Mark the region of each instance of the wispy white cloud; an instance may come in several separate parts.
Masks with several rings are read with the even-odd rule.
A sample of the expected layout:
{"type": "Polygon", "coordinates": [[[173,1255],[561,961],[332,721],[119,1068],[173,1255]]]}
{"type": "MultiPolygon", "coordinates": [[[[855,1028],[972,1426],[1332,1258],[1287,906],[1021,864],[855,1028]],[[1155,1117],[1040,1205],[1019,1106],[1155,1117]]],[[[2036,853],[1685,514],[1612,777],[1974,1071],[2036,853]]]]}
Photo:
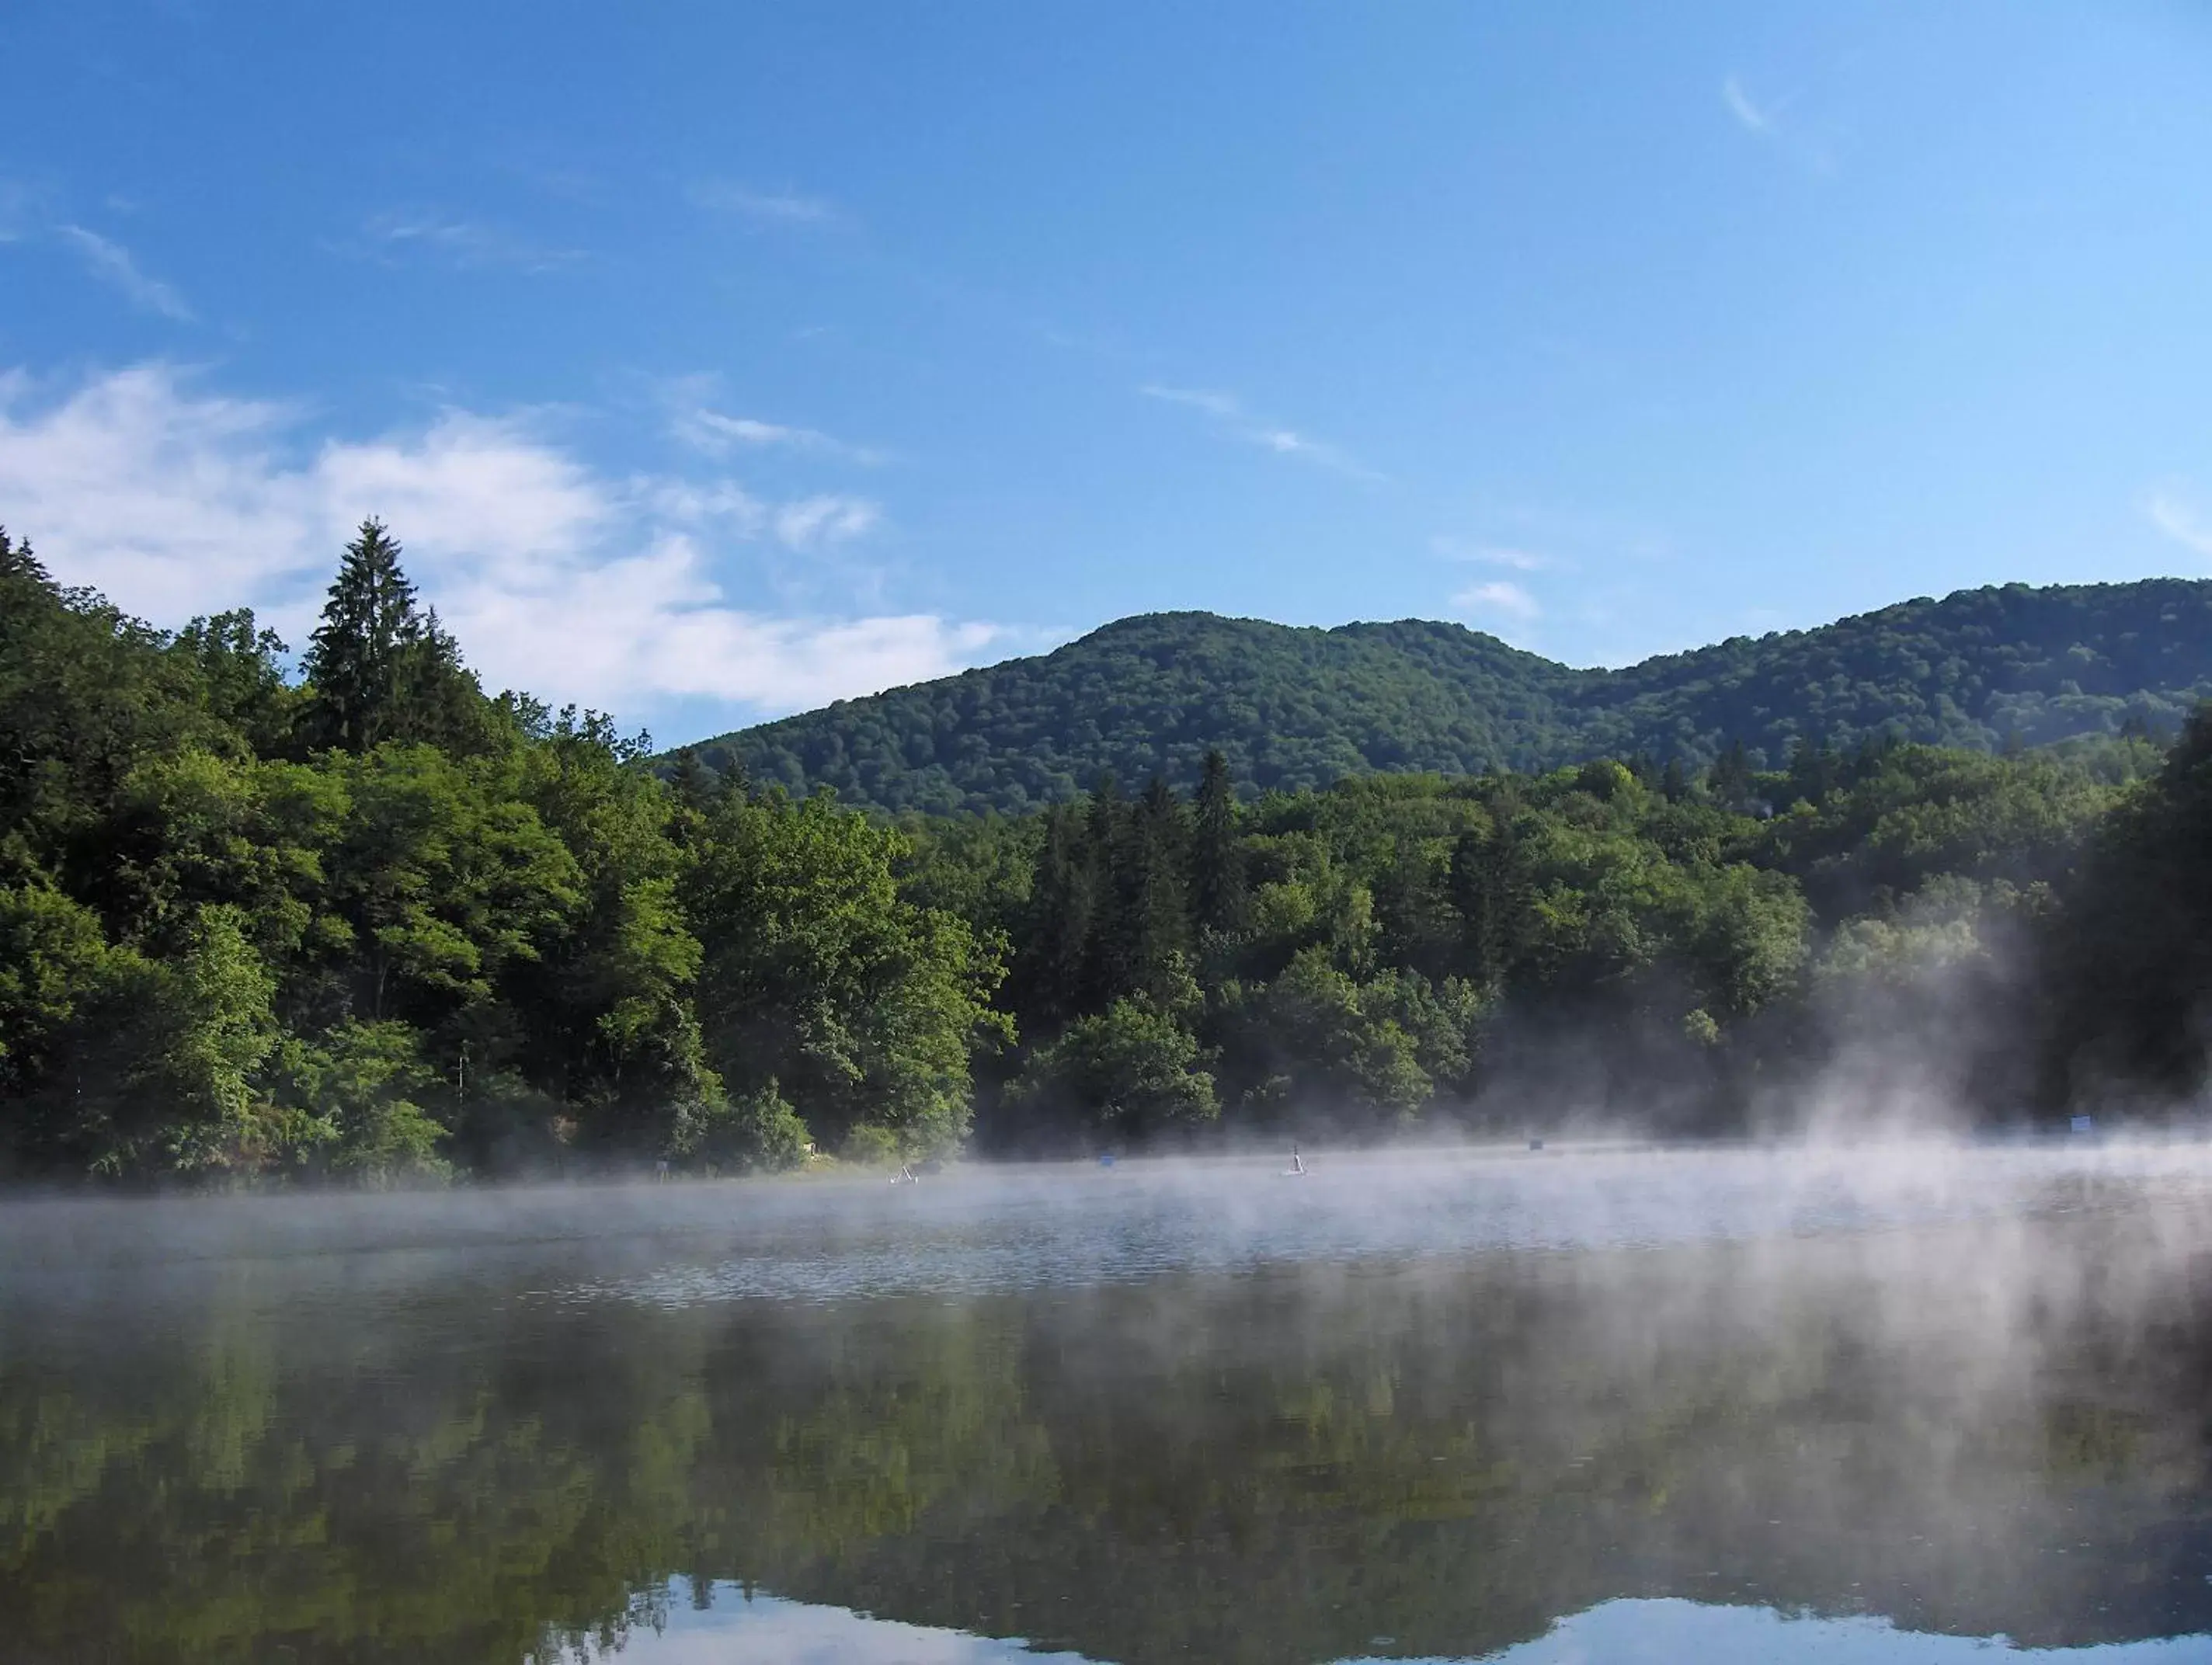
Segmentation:
{"type": "Polygon", "coordinates": [[[733,481],[724,479],[701,483],[678,478],[643,477],[630,482],[631,497],[660,519],[688,527],[720,524],[740,538],[757,537],[769,525],[771,507],[733,481]]]}
{"type": "Polygon", "coordinates": [[[735,448],[760,449],[778,448],[833,457],[870,466],[885,460],[882,453],[871,447],[850,445],[817,429],[727,415],[701,404],[688,404],[678,407],[670,424],[675,436],[695,449],[714,455],[725,455],[735,448]]]}
{"type": "Polygon", "coordinates": [[[1201,411],[1231,437],[1280,455],[1310,463],[1355,478],[1376,482],[1386,477],[1336,446],[1292,428],[1255,417],[1236,395],[1224,392],[1151,383],[1141,386],[1138,391],[1145,397],[1201,411]]]}
{"type": "Polygon", "coordinates": [[[878,505],[865,499],[836,495],[818,495],[784,504],[775,513],[774,525],[777,538],[791,550],[803,551],[843,543],[865,534],[878,524],[881,517],[878,505]]]}
{"type": "Polygon", "coordinates": [[[1746,131],[1757,134],[1770,134],[1775,131],[1776,118],[1781,112],[1779,104],[1771,109],[1762,109],[1750,96],[1736,76],[1731,75],[1724,80],[1722,91],[1723,100],[1729,111],[1746,131]]]}
{"type": "Polygon", "coordinates": [[[544,246],[499,227],[475,221],[426,214],[389,214],[374,217],[364,228],[369,247],[384,255],[417,250],[466,268],[498,267],[537,273],[574,264],[586,258],[583,250],[544,246]]]}
{"type": "Polygon", "coordinates": [[[522,420],[450,411],[419,427],[369,440],[307,440],[301,412],[280,404],[204,393],[167,366],[148,365],[103,376],[52,398],[23,374],[0,376],[0,495],[12,530],[31,535],[58,578],[104,588],[122,605],[166,625],[229,605],[252,605],[295,642],[305,637],[339,544],[364,515],[383,516],[405,544],[409,568],[489,683],[639,714],[665,700],[722,700],[766,711],[788,710],[945,674],[965,665],[1004,634],[997,625],[921,613],[820,610],[770,615],[739,601],[726,574],[747,539],[813,550],[862,535],[880,519],[874,504],[841,496],[766,502],[730,480],[611,479],[522,420]]]}
{"type": "Polygon", "coordinates": [[[1735,75],[1726,76],[1721,88],[1721,103],[1741,130],[1815,174],[1826,176],[1837,172],[1838,147],[1849,140],[1848,129],[1796,110],[1800,94],[1796,90],[1770,99],[1755,98],[1735,75]]]}
{"type": "Polygon", "coordinates": [[[1435,553],[1454,562],[1496,566],[1522,572],[1533,572],[1545,569],[1555,564],[1550,556],[1516,547],[1486,544],[1472,544],[1462,539],[1441,536],[1431,539],[1431,547],[1435,553]]]}
{"type": "Polygon", "coordinates": [[[1198,410],[1223,421],[1242,421],[1245,416],[1241,404],[1233,395],[1216,391],[1182,388],[1156,384],[1148,384],[1139,389],[1146,397],[1198,410]]]}
{"type": "Polygon", "coordinates": [[[130,252],[120,244],[79,225],[64,224],[56,228],[56,235],[75,250],[91,275],[121,293],[133,306],[179,321],[191,322],[194,313],[175,289],[143,271],[130,252]]]}
{"type": "Polygon", "coordinates": [[[2199,556],[2212,559],[2212,520],[2208,520],[2191,505],[2177,495],[2164,492],[2153,495],[2144,505],[2144,511],[2158,531],[2199,556]]]}
{"type": "Polygon", "coordinates": [[[1541,606],[1532,594],[1519,584],[1505,580],[1494,580],[1474,586],[1455,594],[1451,600],[1455,610],[1469,612],[1502,614],[1523,623],[1540,616],[1541,606]]]}
{"type": "Polygon", "coordinates": [[[830,200],[788,191],[766,191],[729,181],[708,180],[693,185],[689,194],[696,206],[732,214],[761,223],[799,227],[829,228],[850,224],[849,216],[830,200]]]}
{"type": "Polygon", "coordinates": [[[757,419],[732,417],[717,412],[702,410],[692,413],[692,422],[720,440],[751,446],[791,445],[806,447],[834,444],[818,431],[768,422],[757,419]]]}

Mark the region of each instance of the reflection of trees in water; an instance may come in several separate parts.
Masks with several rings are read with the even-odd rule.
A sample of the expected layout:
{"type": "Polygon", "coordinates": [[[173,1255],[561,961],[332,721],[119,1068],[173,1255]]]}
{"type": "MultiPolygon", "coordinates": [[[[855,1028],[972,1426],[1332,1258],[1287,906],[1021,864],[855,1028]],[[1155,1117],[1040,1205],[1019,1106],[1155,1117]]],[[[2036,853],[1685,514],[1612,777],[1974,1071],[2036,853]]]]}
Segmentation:
{"type": "Polygon", "coordinates": [[[1610,1595],[1667,1595],[1889,1613],[1905,1626],[2072,1644],[2212,1626],[2204,1588],[2207,1334],[2188,1303],[2191,1278],[2121,1279],[2155,1252],[2128,1226],[2094,1218],[2030,1235],[2008,1227],[1741,1249],[1305,1270],[952,1303],[916,1298],[814,1308],[739,1303],[679,1311],[498,1298],[440,1283],[356,1299],[270,1267],[233,1267],[191,1291],[9,1315],[0,1339],[0,1586],[11,1592],[13,1645],[80,1658],[485,1659],[611,1640],[653,1613],[671,1575],[738,1581],[909,1620],[1036,1638],[1109,1658],[1319,1659],[1364,1650],[1378,1632],[1412,1652],[1487,1652],[1610,1595]]]}

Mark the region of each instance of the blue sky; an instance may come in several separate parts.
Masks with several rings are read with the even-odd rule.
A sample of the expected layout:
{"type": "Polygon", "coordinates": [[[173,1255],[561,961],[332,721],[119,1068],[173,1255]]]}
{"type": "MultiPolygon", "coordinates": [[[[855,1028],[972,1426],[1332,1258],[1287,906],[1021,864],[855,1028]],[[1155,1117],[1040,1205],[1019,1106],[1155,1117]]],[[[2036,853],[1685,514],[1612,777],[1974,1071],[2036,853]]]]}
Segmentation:
{"type": "Polygon", "coordinates": [[[1132,611],[1200,607],[1299,623],[1450,617],[1574,663],[1611,663],[1977,584],[2212,574],[2212,10],[2179,4],[254,4],[12,1],[0,14],[9,112],[0,129],[0,522],[32,536],[52,567],[162,623],[247,601],[301,640],[348,526],[380,513],[488,681],[604,707],[669,740],[1048,645],[1132,611]]]}

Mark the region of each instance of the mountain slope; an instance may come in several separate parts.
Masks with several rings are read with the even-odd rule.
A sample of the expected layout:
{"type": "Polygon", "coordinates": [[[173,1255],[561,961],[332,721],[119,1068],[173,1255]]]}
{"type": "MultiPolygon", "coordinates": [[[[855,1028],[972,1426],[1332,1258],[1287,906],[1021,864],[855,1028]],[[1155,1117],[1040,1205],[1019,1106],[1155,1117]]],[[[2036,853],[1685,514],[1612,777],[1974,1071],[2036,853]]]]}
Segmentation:
{"type": "Polygon", "coordinates": [[[1613,671],[1571,669],[1454,624],[1410,620],[1312,629],[1190,612],[1121,619],[1055,651],[822,708],[701,743],[697,751],[712,768],[739,763],[756,781],[801,792],[828,784],[847,802],[892,810],[1017,811],[1086,792],[1104,770],[1136,785],[1157,770],[1187,787],[1209,747],[1224,751],[1240,783],[1261,789],[1319,786],[1361,771],[1528,769],[1638,750],[1701,764],[1735,738],[1778,763],[1800,736],[1843,746],[1886,729],[1910,739],[1986,749],[2118,728],[2130,716],[2169,728],[2212,690],[2212,580],[2152,580],[2120,585],[1989,587],[1901,604],[1810,630],[1741,638],[1613,671]]]}

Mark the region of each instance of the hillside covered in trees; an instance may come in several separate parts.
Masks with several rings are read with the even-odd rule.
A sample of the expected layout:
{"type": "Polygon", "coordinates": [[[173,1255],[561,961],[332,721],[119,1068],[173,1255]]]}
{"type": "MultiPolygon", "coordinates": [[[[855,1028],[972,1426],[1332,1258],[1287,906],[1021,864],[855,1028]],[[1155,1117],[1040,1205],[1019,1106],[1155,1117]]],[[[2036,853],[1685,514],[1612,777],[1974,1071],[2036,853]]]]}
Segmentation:
{"type": "Polygon", "coordinates": [[[1209,750],[1221,751],[1244,792],[1318,788],[1363,772],[1540,771],[1596,757],[1644,756],[1698,769],[1740,741],[1755,762],[1779,767],[1800,740],[1844,750],[1875,737],[1984,750],[2154,726],[2170,732],[2212,688],[2212,582],[2157,579],[2129,584],[2037,588],[2015,584],[1908,602],[1814,629],[1744,638],[1616,670],[1573,670],[1455,624],[1413,621],[1308,629],[1191,612],[1120,620],[1058,650],[825,708],[700,744],[702,762],[799,793],[830,785],[844,803],[896,811],[1016,812],[1082,796],[1104,771],[1139,782],[1156,773],[1188,791],[1209,750]]]}
{"type": "Polygon", "coordinates": [[[417,602],[388,532],[370,522],[347,550],[295,675],[283,644],[240,611],[162,633],[52,580],[26,545],[0,538],[0,1175],[15,1180],[228,1182],[592,1171],[653,1164],[720,1173],[793,1166],[814,1152],[868,1160],[981,1152],[1051,1153],[1243,1139],[1512,1134],[1583,1124],[1684,1135],[1771,1127],[2045,1121],[2081,1104],[2167,1114],[2203,1086],[2212,977],[2212,720],[1993,753],[1870,737],[1847,747],[1801,742],[1771,768],[1738,738],[1702,767],[1642,753],[1522,773],[1370,773],[1320,789],[1243,791],[1231,758],[1206,753],[1189,792],[1159,775],[1023,816],[884,817],[650,753],[600,715],[482,691],[454,641],[417,602]]]}
{"type": "Polygon", "coordinates": [[[0,542],[0,1162],[26,1176],[353,1175],[523,1170],[652,1159],[732,1167],[795,1162],[806,1139],[866,1151],[949,1148],[968,1127],[970,1050],[1006,1033],[988,1000],[1001,975],[996,952],[957,918],[915,907],[898,893],[899,836],[823,801],[677,794],[603,716],[483,694],[433,614],[419,611],[391,538],[372,522],[348,550],[295,685],[280,670],[283,646],[242,612],[203,618],[173,636],[146,629],[92,593],[58,590],[24,544],[0,542]]]}

